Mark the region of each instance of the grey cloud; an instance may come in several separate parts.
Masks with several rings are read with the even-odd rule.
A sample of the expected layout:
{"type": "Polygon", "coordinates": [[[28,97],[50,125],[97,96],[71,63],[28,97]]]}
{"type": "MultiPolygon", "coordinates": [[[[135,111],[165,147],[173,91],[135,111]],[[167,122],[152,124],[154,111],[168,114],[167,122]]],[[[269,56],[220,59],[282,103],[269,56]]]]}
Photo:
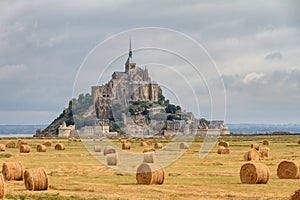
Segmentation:
{"type": "Polygon", "coordinates": [[[244,115],[246,121],[256,120],[258,121],[262,120],[268,122],[277,122],[288,121],[291,123],[295,123],[300,120],[298,113],[299,109],[300,93],[300,69],[295,69],[293,70],[279,70],[264,74],[264,76],[248,84],[243,81],[247,74],[239,75],[223,76],[226,88],[228,100],[228,118],[234,121],[234,118],[239,119],[236,117],[244,115]]]}
{"type": "MultiPolygon", "coordinates": [[[[226,84],[229,88],[230,93],[236,94],[238,91],[250,100],[255,101],[254,97],[243,91],[247,90],[252,94],[259,91],[273,96],[263,89],[255,90],[253,86],[277,89],[270,86],[272,78],[279,76],[280,83],[283,74],[288,79],[299,74],[285,73],[279,75],[263,69],[264,77],[253,74],[246,79],[252,83],[247,85],[243,81],[247,72],[255,71],[265,63],[251,63],[258,58],[263,58],[275,49],[280,49],[279,53],[285,55],[286,67],[294,66],[300,61],[296,55],[299,50],[299,24],[296,20],[297,13],[295,7],[295,1],[248,1],[241,2],[231,1],[222,3],[213,1],[159,1],[155,2],[145,1],[85,1],[42,1],[32,0],[30,1],[0,1],[0,67],[11,66],[11,68],[6,67],[6,72],[15,70],[13,74],[0,79],[0,91],[6,95],[0,100],[0,110],[48,110],[58,112],[65,106],[71,95],[74,79],[79,66],[91,49],[100,42],[114,34],[127,29],[146,26],[158,26],[170,28],[181,31],[193,37],[206,47],[221,70],[227,69],[228,76],[224,78],[226,84]],[[24,66],[24,68],[17,70],[15,66],[24,66]],[[244,74],[231,77],[232,73],[244,74]],[[237,73],[235,69],[239,69],[241,73],[237,73]]],[[[288,93],[296,90],[295,86],[299,83],[293,78],[294,82],[286,85],[287,89],[277,85],[281,90],[286,91],[285,95],[296,95],[288,93]]],[[[246,102],[247,98],[236,95],[236,102],[240,99],[246,102]]],[[[115,49],[107,49],[108,53],[113,53],[115,49]]],[[[270,62],[272,68],[275,62],[270,62]]],[[[272,105],[276,107],[280,103],[272,105]]]]}
{"type": "Polygon", "coordinates": [[[271,53],[265,56],[265,59],[271,61],[278,60],[282,60],[283,56],[280,52],[273,52],[275,53],[271,53]]]}

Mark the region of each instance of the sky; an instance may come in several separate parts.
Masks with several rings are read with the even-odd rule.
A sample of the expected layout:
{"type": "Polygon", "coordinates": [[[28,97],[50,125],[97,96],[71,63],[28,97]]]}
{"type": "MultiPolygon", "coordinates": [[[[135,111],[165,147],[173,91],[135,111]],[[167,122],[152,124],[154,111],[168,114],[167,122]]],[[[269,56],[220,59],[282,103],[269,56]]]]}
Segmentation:
{"type": "Polygon", "coordinates": [[[1,0],[0,8],[0,124],[48,124],[58,116],[71,98],[78,96],[79,92],[89,92],[96,79],[89,83],[89,76],[93,74],[84,67],[85,61],[94,58],[93,65],[103,71],[106,58],[122,55],[103,76],[99,84],[107,82],[113,70],[122,71],[128,49],[128,30],[134,30],[146,27],[161,27],[160,32],[147,28],[142,31],[131,31],[135,62],[148,66],[152,79],[164,85],[163,90],[168,98],[176,103],[181,102],[186,110],[195,112],[198,117],[210,118],[212,112],[221,112],[211,117],[223,120],[227,123],[300,123],[300,15],[297,9],[300,5],[298,0],[260,1],[256,0],[246,1],[169,1],[127,1],[65,0],[67,1],[49,0],[42,1],[36,0],[19,1],[1,0]],[[167,53],[158,53],[158,47],[168,47],[169,52],[174,49],[197,63],[204,77],[197,76],[181,59],[174,58],[167,53]],[[182,35],[186,35],[199,43],[204,49],[200,50],[182,35]],[[144,47],[154,46],[156,51],[148,51],[144,47]],[[110,46],[98,45],[108,40],[110,46]],[[123,35],[111,38],[125,31],[123,35]],[[176,76],[184,82],[176,81],[176,76]],[[99,49],[98,54],[91,51],[99,49]],[[73,87],[78,87],[82,88],[78,91],[73,87]],[[193,94],[198,98],[189,98],[193,94]],[[211,104],[216,105],[212,111],[211,104]],[[201,108],[199,113],[196,104],[201,108]],[[177,96],[181,101],[176,102],[177,96]],[[82,82],[78,81],[78,76],[82,82]]]}

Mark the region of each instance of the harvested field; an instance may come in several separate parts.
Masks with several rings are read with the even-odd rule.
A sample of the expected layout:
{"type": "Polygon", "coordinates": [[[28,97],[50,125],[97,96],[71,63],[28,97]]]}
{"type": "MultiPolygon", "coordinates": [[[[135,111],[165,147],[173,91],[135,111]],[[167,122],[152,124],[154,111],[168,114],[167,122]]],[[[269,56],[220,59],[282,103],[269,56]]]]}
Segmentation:
{"type": "MultiPolygon", "coordinates": [[[[6,199],[19,199],[22,197],[27,200],[50,199],[75,200],[75,199],[86,200],[109,199],[173,199],[177,200],[194,199],[222,200],[255,199],[266,199],[270,200],[285,199],[290,199],[299,189],[298,179],[280,179],[277,175],[277,168],[280,162],[284,160],[300,160],[298,140],[298,136],[233,136],[228,137],[222,137],[218,140],[223,140],[229,142],[230,146],[230,154],[225,156],[221,156],[217,154],[218,147],[217,143],[205,158],[199,159],[199,151],[204,140],[202,137],[196,138],[194,142],[190,144],[190,148],[177,160],[165,168],[164,184],[142,185],[137,184],[136,175],[110,168],[96,160],[86,149],[82,143],[78,142],[74,142],[68,143],[68,139],[46,138],[26,139],[31,148],[35,149],[38,144],[48,141],[53,144],[64,143],[67,148],[63,151],[55,151],[54,148],[47,148],[47,152],[39,153],[33,151],[29,154],[20,154],[18,148],[6,148],[5,152],[0,152],[1,159],[1,163],[18,161],[22,162],[24,169],[28,169],[42,167],[46,170],[49,182],[49,186],[48,190],[34,192],[26,190],[23,181],[7,181],[5,187],[6,199]],[[267,184],[241,184],[240,175],[241,166],[246,163],[243,159],[243,154],[249,150],[250,143],[266,140],[270,141],[271,158],[266,160],[260,160],[256,162],[265,164],[269,169],[271,173],[267,184]]],[[[140,140],[131,144],[131,149],[125,152],[137,152],[141,154],[140,161],[142,164],[143,158],[142,152],[146,148],[140,146],[140,140]]],[[[16,141],[15,138],[3,138],[0,143],[5,144],[9,141],[16,141]]],[[[121,150],[122,145],[116,138],[114,142],[121,150]]],[[[164,147],[171,138],[166,138],[163,143],[164,147]]],[[[91,148],[93,153],[95,145],[101,144],[97,141],[91,148]]],[[[107,158],[101,153],[95,153],[95,155],[107,158]]],[[[173,146],[179,150],[180,143],[173,146]]],[[[158,149],[156,155],[162,150],[158,149]]],[[[159,162],[158,154],[156,160],[159,162]]],[[[103,150],[106,145],[102,145],[103,150]]],[[[122,164],[122,156],[120,160],[122,164]]]]}

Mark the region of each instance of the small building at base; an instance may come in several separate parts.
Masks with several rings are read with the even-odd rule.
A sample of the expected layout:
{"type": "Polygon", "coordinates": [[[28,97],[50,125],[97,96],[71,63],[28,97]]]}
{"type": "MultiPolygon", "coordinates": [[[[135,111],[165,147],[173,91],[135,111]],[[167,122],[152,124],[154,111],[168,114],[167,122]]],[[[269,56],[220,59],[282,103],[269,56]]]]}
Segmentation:
{"type": "Polygon", "coordinates": [[[71,125],[67,126],[65,122],[63,122],[58,129],[58,137],[69,137],[72,131],[75,131],[75,125],[71,125]]]}

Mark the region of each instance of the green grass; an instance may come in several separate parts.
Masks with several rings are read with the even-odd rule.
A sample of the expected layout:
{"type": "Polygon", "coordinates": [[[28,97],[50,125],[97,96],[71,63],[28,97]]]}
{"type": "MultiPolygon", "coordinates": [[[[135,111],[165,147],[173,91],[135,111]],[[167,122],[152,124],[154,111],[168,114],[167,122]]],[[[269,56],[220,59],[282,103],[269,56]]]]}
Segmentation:
{"type": "Polygon", "coordinates": [[[12,154],[8,153],[0,153],[0,158],[9,158],[13,156],[12,154]]]}

